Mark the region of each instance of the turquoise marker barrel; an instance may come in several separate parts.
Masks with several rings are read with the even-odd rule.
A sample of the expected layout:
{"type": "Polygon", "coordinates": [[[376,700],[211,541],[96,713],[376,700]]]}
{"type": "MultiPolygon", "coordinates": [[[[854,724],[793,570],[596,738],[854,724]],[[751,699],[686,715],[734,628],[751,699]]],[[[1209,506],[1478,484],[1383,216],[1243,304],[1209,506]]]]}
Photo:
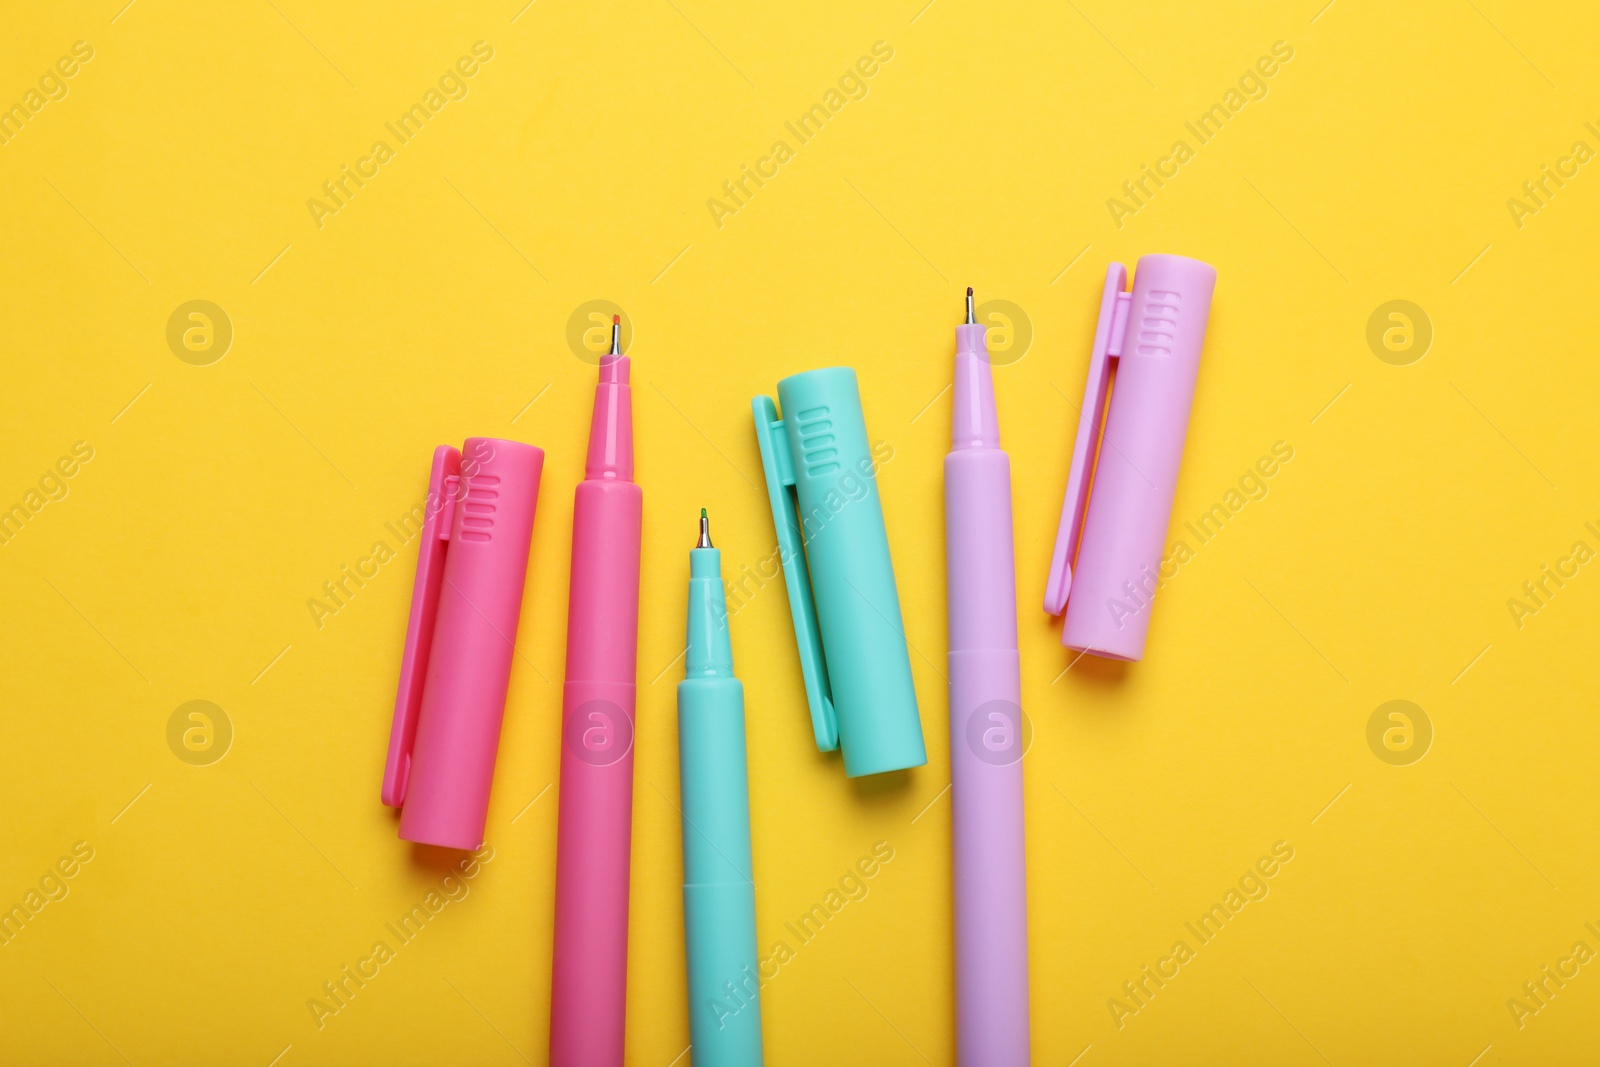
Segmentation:
{"type": "Polygon", "coordinates": [[[758,1067],[763,1063],[743,695],[742,684],[734,675],[719,551],[711,546],[706,515],[702,509],[699,543],[691,550],[685,676],[677,689],[684,882],[683,886],[691,1056],[694,1067],[758,1067]]]}

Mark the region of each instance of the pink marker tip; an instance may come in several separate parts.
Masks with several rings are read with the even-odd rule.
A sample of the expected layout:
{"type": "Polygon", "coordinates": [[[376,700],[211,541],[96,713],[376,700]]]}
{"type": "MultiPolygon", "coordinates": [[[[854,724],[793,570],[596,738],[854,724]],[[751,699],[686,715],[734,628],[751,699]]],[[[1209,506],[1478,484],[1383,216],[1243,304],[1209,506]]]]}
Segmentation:
{"type": "Polygon", "coordinates": [[[630,364],[628,357],[616,354],[608,354],[601,357],[586,464],[586,478],[633,480],[633,442],[631,409],[630,364]]]}

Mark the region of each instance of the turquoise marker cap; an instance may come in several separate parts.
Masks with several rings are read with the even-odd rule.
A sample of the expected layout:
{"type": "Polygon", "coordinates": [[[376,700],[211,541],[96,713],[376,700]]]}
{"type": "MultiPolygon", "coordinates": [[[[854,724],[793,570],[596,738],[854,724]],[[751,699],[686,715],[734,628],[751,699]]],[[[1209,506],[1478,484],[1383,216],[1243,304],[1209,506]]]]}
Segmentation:
{"type": "Polygon", "coordinates": [[[927,759],[910,668],[908,650],[876,478],[878,461],[868,441],[856,375],[851,368],[833,367],[797,374],[777,383],[783,419],[769,396],[754,397],[752,407],[816,742],[823,752],[841,748],[847,776],[854,777],[924,765],[927,759]]]}

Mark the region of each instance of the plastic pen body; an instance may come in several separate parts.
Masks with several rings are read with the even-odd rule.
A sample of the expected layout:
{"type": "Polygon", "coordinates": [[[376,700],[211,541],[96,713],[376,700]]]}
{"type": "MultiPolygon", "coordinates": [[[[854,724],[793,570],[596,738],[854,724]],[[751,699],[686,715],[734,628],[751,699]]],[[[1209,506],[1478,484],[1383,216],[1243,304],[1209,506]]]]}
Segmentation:
{"type": "Polygon", "coordinates": [[[549,1062],[556,1067],[621,1067],[624,1045],[637,630],[642,492],[632,480],[631,412],[626,357],[608,356],[601,363],[585,480],[576,489],[560,769],[549,1062]]]}
{"type": "Polygon", "coordinates": [[[734,677],[718,549],[706,547],[691,550],[685,679],[677,686],[684,879],[683,889],[691,1058],[696,1067],[758,1067],[763,1061],[743,695],[742,684],[734,677]]]}
{"type": "Polygon", "coordinates": [[[981,325],[958,326],[952,448],[945,461],[955,947],[958,1063],[967,1067],[1023,1067],[1030,1059],[1023,784],[1024,743],[1017,633],[1009,459],[999,446],[991,373],[981,325]]]}

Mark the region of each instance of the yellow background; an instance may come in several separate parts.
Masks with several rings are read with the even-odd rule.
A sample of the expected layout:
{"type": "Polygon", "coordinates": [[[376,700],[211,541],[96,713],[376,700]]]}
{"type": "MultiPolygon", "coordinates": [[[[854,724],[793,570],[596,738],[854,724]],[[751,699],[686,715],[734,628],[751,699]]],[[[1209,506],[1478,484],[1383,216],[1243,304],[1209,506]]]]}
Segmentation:
{"type": "Polygon", "coordinates": [[[859,370],[871,436],[895,449],[880,477],[931,761],[898,781],[852,782],[811,744],[785,594],[773,583],[735,617],[735,656],[747,687],[760,942],[796,949],[762,997],[770,1063],[951,1063],[953,1049],[941,476],[953,335],[964,284],[1027,309],[1033,346],[997,373],[1002,422],[1013,460],[1025,703],[1036,734],[1027,762],[1034,1055],[1038,1063],[1590,1063],[1600,970],[1593,962],[1519,1029],[1506,1003],[1600,924],[1594,643],[1600,577],[1589,564],[1519,629],[1505,603],[1598,526],[1594,266],[1600,184],[1592,162],[1518,228],[1505,202],[1600,123],[1592,11],[1495,1],[982,5],[963,0],[771,10],[694,0],[407,5],[97,0],[7,7],[0,43],[0,104],[18,100],[80,39],[95,55],[0,153],[6,348],[0,506],[18,502],[77,440],[95,455],[0,553],[5,760],[0,905],[19,901],[78,840],[95,856],[0,954],[4,1063],[539,1063],[547,1035],[557,739],[573,483],[580,477],[594,369],[567,348],[567,317],[589,299],[617,300],[632,317],[639,476],[646,498],[628,1033],[631,1064],[686,1063],[674,689],[695,508],[708,506],[729,573],[773,551],[748,401],[788,372],[846,362],[859,370]],[[439,883],[449,858],[400,843],[378,793],[416,552],[384,528],[422,498],[431,448],[475,434],[513,436],[548,450],[525,605],[488,831],[496,858],[321,1030],[306,1003],[439,883]],[[1282,440],[1295,456],[1163,592],[1142,664],[1073,663],[1039,608],[1105,264],[1160,250],[1209,260],[1220,276],[1174,515],[1174,537],[1282,440]],[[1225,930],[1119,1030],[1107,1005],[1280,840],[1295,856],[1225,930]],[[307,204],[480,39],[495,58],[339,212],[316,225],[307,204]],[[1380,362],[1365,340],[1368,316],[1392,299],[1413,300],[1433,323],[1432,349],[1409,367],[1380,362]],[[167,318],[192,298],[225,308],[236,337],[220,362],[193,367],[167,348],[167,318]],[[1392,698],[1419,704],[1435,731],[1425,759],[1393,767],[1367,747],[1367,719],[1392,698]],[[235,737],[221,762],[191,767],[166,742],[173,709],[196,698],[224,708],[235,737]],[[895,858],[809,945],[784,930],[880,840],[895,858]],[[818,136],[801,146],[784,130],[880,40],[895,53],[818,136]],[[1280,40],[1295,54],[1208,145],[1183,130],[1280,40]],[[1119,230],[1105,202],[1182,137],[1197,155],[1119,230]],[[399,555],[319,630],[305,603],[382,539],[399,555]],[[705,202],[782,138],[796,157],[719,228],[705,202]]]}

